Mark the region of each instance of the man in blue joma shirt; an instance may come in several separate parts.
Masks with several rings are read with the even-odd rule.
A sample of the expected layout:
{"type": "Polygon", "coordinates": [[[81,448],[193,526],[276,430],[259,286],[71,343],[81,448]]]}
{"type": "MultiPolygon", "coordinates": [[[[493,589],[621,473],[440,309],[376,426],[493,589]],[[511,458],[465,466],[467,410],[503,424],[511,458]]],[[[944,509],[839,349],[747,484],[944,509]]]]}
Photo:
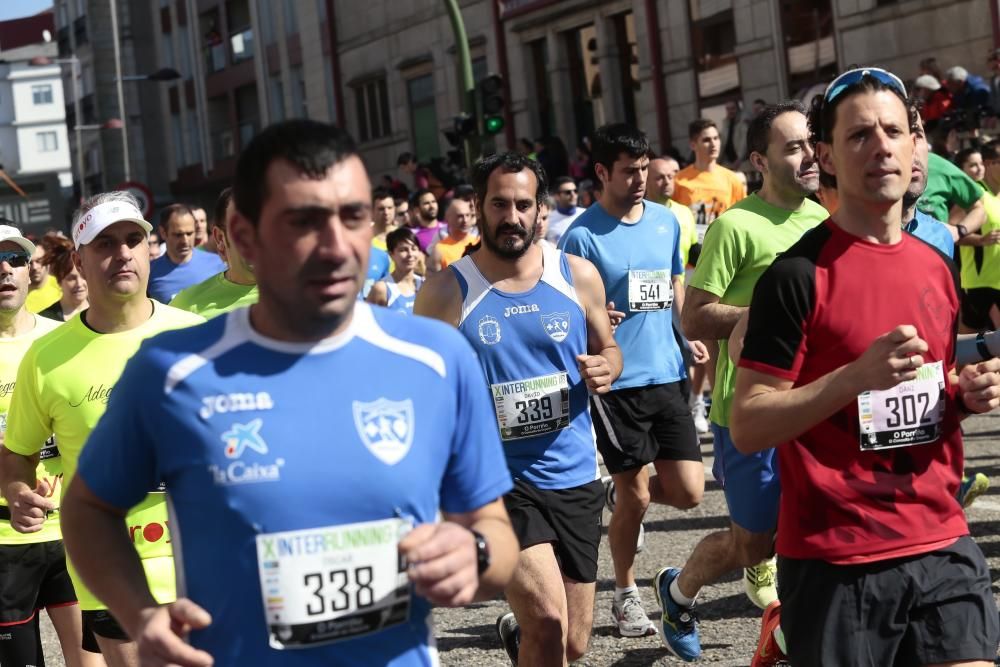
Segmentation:
{"type": "Polygon", "coordinates": [[[91,440],[64,503],[67,547],[85,581],[114,613],[150,664],[423,666],[436,663],[430,604],[461,605],[496,594],[509,580],[517,558],[517,544],[500,497],[511,488],[487,388],[474,353],[455,329],[425,319],[408,317],[357,301],[371,244],[370,184],[352,141],[342,130],[315,121],[293,120],[266,128],[242,153],[237,168],[231,236],[258,276],[259,302],[177,335],[152,339],[129,363],[91,440]],[[161,480],[167,486],[181,598],[172,605],[156,606],[121,521],[125,511],[161,480]]]}

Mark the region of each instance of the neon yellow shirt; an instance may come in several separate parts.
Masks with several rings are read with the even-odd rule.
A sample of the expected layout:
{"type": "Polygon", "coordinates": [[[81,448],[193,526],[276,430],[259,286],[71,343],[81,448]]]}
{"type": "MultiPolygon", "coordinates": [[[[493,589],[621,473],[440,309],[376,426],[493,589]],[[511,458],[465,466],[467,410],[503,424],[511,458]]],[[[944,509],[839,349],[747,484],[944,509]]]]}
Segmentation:
{"type": "Polygon", "coordinates": [[[61,288],[54,276],[49,275],[42,286],[34,290],[29,291],[25,303],[25,307],[29,312],[38,313],[53,305],[61,299],[62,293],[61,288]]]}
{"type": "Polygon", "coordinates": [[[202,282],[187,288],[178,293],[169,304],[173,307],[202,316],[207,320],[240,307],[252,305],[258,301],[258,290],[256,285],[243,285],[232,282],[226,278],[223,271],[202,282]]]}
{"type": "MultiPolygon", "coordinates": [[[[58,326],[62,323],[35,315],[35,327],[28,332],[12,338],[0,338],[0,433],[5,432],[8,419],[8,413],[20,362],[34,341],[58,326]]],[[[38,543],[61,539],[58,513],[54,513],[46,520],[41,531],[28,534],[19,533],[11,527],[9,520],[0,519],[0,545],[17,545],[38,543]]],[[[47,440],[41,451],[41,459],[36,470],[36,477],[47,481],[51,490],[50,497],[58,504],[62,483],[62,463],[58,449],[52,440],[47,440]]],[[[0,506],[7,506],[7,500],[0,496],[0,506]]]]}
{"type": "MultiPolygon", "coordinates": [[[[90,433],[104,413],[109,396],[125,365],[143,340],[163,331],[192,325],[205,321],[196,315],[156,303],[152,317],[134,329],[120,333],[100,334],[85,326],[80,314],[34,342],[24,356],[17,374],[16,387],[10,407],[5,446],[14,453],[29,456],[39,452],[50,434],[54,434],[61,454],[65,489],[75,473],[79,456],[90,433]]],[[[144,566],[151,591],[160,603],[175,599],[174,571],[165,493],[161,490],[150,489],[151,493],[125,516],[128,531],[144,566]]],[[[67,564],[82,610],[106,609],[83,584],[68,558],[67,564]]]]}
{"type": "Polygon", "coordinates": [[[681,253],[682,264],[687,267],[691,247],[697,243],[697,234],[696,225],[693,213],[689,207],[671,199],[667,201],[668,208],[675,216],[679,223],[681,232],[679,248],[681,253]]]}
{"type": "MultiPolygon", "coordinates": [[[[976,247],[960,245],[961,269],[961,284],[964,289],[985,288],[1000,290],[1000,245],[994,244],[989,246],[976,247]]],[[[984,187],[982,199],[986,215],[986,221],[978,233],[984,236],[1000,228],[1000,198],[984,187]]]]}

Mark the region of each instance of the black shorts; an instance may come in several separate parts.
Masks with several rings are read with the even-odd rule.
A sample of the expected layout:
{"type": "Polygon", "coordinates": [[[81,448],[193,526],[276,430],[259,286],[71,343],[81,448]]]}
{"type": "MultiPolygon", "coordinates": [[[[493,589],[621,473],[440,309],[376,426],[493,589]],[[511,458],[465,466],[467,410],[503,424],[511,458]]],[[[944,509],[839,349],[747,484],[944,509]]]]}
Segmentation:
{"type": "Polygon", "coordinates": [[[66,568],[65,555],[61,539],[22,545],[0,545],[0,624],[7,625],[31,621],[37,610],[48,607],[76,604],[77,598],[66,568]]]}
{"type": "Polygon", "coordinates": [[[981,550],[967,535],[945,548],[916,556],[855,565],[834,565],[824,561],[778,558],[778,589],[782,605],[781,624],[787,643],[787,655],[792,665],[844,665],[881,667],[891,665],[922,665],[955,661],[995,659],[1000,638],[1000,621],[991,590],[991,575],[981,550]]]}
{"type": "Polygon", "coordinates": [[[961,321],[967,327],[979,331],[991,331],[995,328],[990,317],[990,308],[995,305],[1000,309],[1000,290],[989,288],[973,288],[963,291],[961,306],[961,321]]]}
{"type": "Polygon", "coordinates": [[[604,505],[604,487],[600,480],[569,489],[553,490],[540,489],[522,480],[515,480],[513,489],[502,498],[522,550],[538,544],[551,543],[563,574],[568,578],[581,583],[592,583],[596,581],[598,566],[598,551],[602,533],[601,518],[604,505]]]}
{"type": "Polygon", "coordinates": [[[608,471],[613,474],[636,469],[656,460],[702,461],[699,441],[690,410],[688,399],[688,380],[677,382],[616,390],[600,396],[591,396],[591,405],[597,445],[608,471]]]}
{"type": "Polygon", "coordinates": [[[83,636],[82,649],[96,654],[101,652],[95,636],[99,636],[108,639],[124,641],[131,641],[130,638],[110,612],[106,610],[82,610],[83,636]]]}

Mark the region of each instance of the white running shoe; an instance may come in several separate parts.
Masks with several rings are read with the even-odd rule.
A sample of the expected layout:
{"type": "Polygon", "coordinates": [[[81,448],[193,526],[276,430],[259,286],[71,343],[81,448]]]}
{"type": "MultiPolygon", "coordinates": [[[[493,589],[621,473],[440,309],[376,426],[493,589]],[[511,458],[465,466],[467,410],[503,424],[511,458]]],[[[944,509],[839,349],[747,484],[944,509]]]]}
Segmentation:
{"type": "Polygon", "coordinates": [[[708,423],[705,403],[703,398],[699,396],[692,405],[691,412],[697,432],[704,435],[710,431],[709,423],[708,423]]]}
{"type": "Polygon", "coordinates": [[[628,595],[621,602],[613,601],[611,611],[614,624],[622,637],[643,637],[657,634],[655,624],[649,619],[642,605],[639,595],[628,595]]]}

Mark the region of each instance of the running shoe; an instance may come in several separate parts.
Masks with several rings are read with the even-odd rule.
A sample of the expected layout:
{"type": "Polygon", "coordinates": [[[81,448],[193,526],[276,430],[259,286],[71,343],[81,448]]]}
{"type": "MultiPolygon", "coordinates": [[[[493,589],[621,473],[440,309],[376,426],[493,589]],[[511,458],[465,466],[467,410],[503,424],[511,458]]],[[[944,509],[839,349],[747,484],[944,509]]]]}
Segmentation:
{"type": "Polygon", "coordinates": [[[691,407],[691,412],[695,427],[699,434],[707,434],[710,430],[707,418],[707,413],[705,401],[702,397],[698,397],[693,403],[691,407]]]}
{"type": "Polygon", "coordinates": [[[971,477],[963,476],[957,496],[963,508],[969,508],[979,496],[984,494],[989,488],[990,484],[989,478],[984,473],[976,473],[971,477]]]}
{"type": "Polygon", "coordinates": [[[662,612],[661,621],[662,639],[669,650],[676,656],[686,661],[693,661],[700,657],[701,649],[696,616],[692,608],[681,607],[672,598],[669,591],[670,585],[680,572],[678,568],[662,568],[654,577],[653,586],[655,595],[662,612]]]}
{"type": "Polygon", "coordinates": [[[507,612],[497,618],[496,625],[497,635],[511,662],[514,667],[518,666],[519,642],[520,634],[518,625],[513,612],[507,612]]]}
{"type": "Polygon", "coordinates": [[[754,605],[763,610],[767,609],[769,605],[778,599],[776,584],[777,570],[775,558],[771,558],[760,563],[756,566],[744,569],[744,584],[746,595],[754,605]]]}
{"type": "Polygon", "coordinates": [[[775,601],[770,604],[764,612],[761,623],[761,627],[758,645],[751,663],[751,667],[773,667],[787,661],[787,657],[778,642],[774,632],[780,628],[780,601],[775,601]]]}
{"type": "MultiPolygon", "coordinates": [[[[615,484],[611,476],[605,476],[600,478],[605,490],[605,507],[609,512],[614,513],[616,502],[615,484]]],[[[644,550],[645,542],[644,526],[641,522],[639,526],[639,531],[635,554],[641,553],[644,550]]]]}
{"type": "Polygon", "coordinates": [[[642,605],[640,597],[636,594],[625,596],[621,602],[613,601],[611,609],[612,619],[621,637],[643,637],[656,634],[655,624],[649,619],[642,605]]]}

